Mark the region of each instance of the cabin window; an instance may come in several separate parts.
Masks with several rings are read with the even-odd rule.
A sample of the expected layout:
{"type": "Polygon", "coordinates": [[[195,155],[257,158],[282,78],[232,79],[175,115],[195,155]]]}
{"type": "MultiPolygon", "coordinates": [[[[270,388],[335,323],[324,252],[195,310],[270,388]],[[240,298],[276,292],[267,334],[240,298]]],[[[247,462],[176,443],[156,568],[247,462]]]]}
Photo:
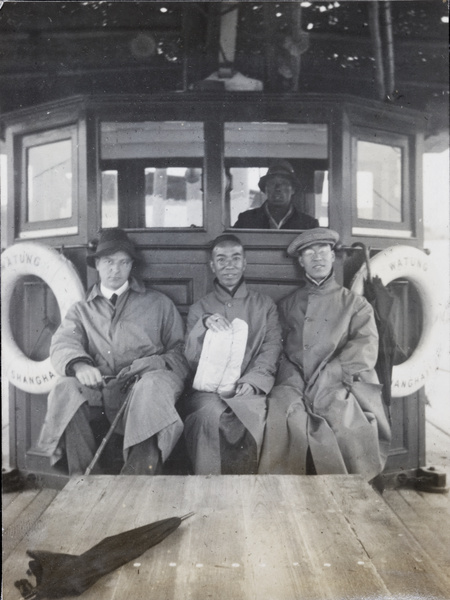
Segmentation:
{"type": "Polygon", "coordinates": [[[326,124],[298,124],[282,122],[227,122],[224,129],[226,180],[226,202],[229,225],[233,226],[241,212],[261,206],[267,198],[257,185],[261,177],[266,174],[269,164],[276,159],[289,160],[300,182],[300,188],[293,198],[293,203],[299,210],[317,218],[322,226],[328,226],[328,133],[326,124]]]}
{"type": "Polygon", "coordinates": [[[354,212],[353,234],[407,237],[411,237],[412,233],[408,196],[407,159],[408,161],[407,140],[394,136],[391,143],[384,143],[367,139],[355,139],[353,146],[356,157],[355,163],[354,198],[353,206],[354,212]]]}
{"type": "Polygon", "coordinates": [[[24,238],[41,237],[51,235],[64,235],[77,233],[76,202],[76,166],[74,146],[76,135],[74,126],[60,129],[32,135],[24,136],[22,144],[22,162],[23,168],[21,213],[19,237],[24,238]]]}
{"type": "Polygon", "coordinates": [[[198,122],[150,122],[128,123],[104,122],[101,127],[101,144],[102,186],[101,203],[102,227],[119,226],[129,228],[199,228],[203,226],[204,215],[203,196],[203,169],[204,143],[203,124],[198,122]]]}

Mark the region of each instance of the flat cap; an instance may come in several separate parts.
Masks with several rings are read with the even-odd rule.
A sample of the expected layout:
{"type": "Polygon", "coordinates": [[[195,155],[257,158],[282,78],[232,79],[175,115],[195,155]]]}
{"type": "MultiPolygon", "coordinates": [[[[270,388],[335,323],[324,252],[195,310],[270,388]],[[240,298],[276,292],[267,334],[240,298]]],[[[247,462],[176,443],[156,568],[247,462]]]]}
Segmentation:
{"type": "Polygon", "coordinates": [[[301,251],[310,246],[316,244],[329,244],[333,249],[339,240],[339,235],[336,231],[326,228],[319,228],[321,227],[308,230],[302,233],[295,238],[287,248],[287,254],[290,256],[298,256],[301,251]]]}

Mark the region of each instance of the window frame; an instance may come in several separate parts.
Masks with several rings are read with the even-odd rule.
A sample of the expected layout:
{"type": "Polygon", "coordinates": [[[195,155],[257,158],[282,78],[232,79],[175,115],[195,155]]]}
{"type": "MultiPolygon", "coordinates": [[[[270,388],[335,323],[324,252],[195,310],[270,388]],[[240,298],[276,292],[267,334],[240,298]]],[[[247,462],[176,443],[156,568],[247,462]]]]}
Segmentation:
{"type": "Polygon", "coordinates": [[[78,150],[78,128],[76,124],[70,124],[60,127],[56,127],[39,132],[32,132],[23,134],[20,139],[20,183],[19,206],[19,217],[17,221],[17,228],[16,237],[20,239],[29,239],[71,235],[77,235],[79,231],[78,150]],[[72,216],[61,219],[50,219],[32,222],[28,221],[28,151],[32,148],[57,142],[70,139],[71,145],[72,179],[72,216]]]}
{"type": "Polygon", "coordinates": [[[351,135],[351,154],[352,158],[351,183],[351,230],[353,236],[364,235],[370,235],[383,237],[412,238],[416,235],[413,219],[414,212],[413,199],[411,192],[410,171],[410,160],[411,146],[409,136],[397,133],[359,127],[353,127],[351,135]],[[389,146],[401,147],[401,221],[396,222],[377,219],[367,219],[358,217],[357,196],[357,172],[358,162],[357,147],[359,141],[389,146]]]}

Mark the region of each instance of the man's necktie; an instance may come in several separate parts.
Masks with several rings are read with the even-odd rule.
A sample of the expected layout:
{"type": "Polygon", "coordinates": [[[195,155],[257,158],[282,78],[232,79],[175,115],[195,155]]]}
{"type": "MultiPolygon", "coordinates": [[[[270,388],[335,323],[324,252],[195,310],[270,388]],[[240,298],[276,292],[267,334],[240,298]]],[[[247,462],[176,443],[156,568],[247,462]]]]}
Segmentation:
{"type": "Polygon", "coordinates": [[[110,298],[110,302],[115,306],[117,301],[118,295],[114,293],[110,298]]]}

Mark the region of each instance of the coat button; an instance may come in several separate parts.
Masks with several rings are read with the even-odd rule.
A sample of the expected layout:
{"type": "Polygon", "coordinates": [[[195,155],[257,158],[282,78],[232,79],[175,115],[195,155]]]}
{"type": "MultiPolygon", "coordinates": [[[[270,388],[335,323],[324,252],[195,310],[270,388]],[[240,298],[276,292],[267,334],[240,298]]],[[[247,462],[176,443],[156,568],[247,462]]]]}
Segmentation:
{"type": "Polygon", "coordinates": [[[229,307],[232,307],[232,303],[227,303],[228,308],[229,307]]]}

